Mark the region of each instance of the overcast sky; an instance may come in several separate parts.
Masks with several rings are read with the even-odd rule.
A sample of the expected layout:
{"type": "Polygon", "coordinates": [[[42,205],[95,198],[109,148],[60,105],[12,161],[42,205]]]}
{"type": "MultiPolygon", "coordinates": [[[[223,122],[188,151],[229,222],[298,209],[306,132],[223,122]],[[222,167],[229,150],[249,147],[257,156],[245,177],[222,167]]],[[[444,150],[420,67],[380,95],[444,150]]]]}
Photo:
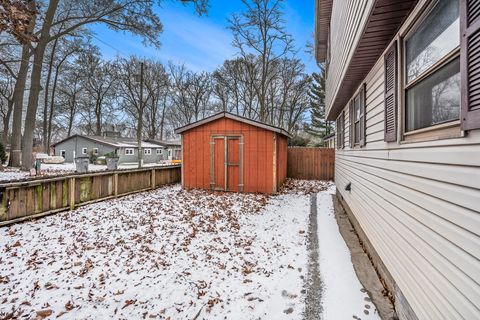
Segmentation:
{"type": "MultiPolygon", "coordinates": [[[[226,59],[230,59],[235,56],[236,50],[231,44],[232,37],[231,31],[227,29],[228,24],[227,19],[233,12],[241,12],[244,8],[240,0],[210,0],[210,7],[208,16],[197,17],[191,6],[184,7],[176,1],[165,1],[161,8],[156,9],[164,27],[164,31],[160,37],[162,45],[160,49],[152,47],[145,47],[141,42],[141,38],[114,32],[102,26],[93,26],[96,36],[93,41],[100,49],[105,58],[113,58],[118,54],[124,56],[132,54],[158,59],[165,63],[172,61],[176,63],[183,63],[194,71],[212,71],[226,59]]],[[[297,55],[306,66],[306,71],[310,73],[318,70],[313,58],[304,52],[307,41],[313,42],[314,18],[314,0],[290,0],[285,3],[284,11],[287,24],[287,30],[294,38],[299,51],[297,55]]]]}

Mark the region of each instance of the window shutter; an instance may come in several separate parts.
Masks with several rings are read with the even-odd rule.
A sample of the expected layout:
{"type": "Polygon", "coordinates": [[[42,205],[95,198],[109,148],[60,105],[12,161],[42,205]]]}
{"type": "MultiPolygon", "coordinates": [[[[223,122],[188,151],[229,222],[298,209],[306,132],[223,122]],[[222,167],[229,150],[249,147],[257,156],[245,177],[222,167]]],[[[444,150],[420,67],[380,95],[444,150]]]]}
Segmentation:
{"type": "Polygon", "coordinates": [[[350,148],[353,148],[354,146],[354,109],[354,99],[352,99],[349,104],[349,142],[350,148]]]}
{"type": "Polygon", "coordinates": [[[341,148],[344,148],[345,146],[345,113],[344,110],[341,114],[341,119],[340,117],[341,125],[341,148]]]}
{"type": "Polygon", "coordinates": [[[336,121],[336,138],[337,142],[336,145],[337,149],[340,149],[341,146],[340,141],[341,131],[340,120],[341,116],[338,116],[337,120],[336,121]]]}
{"type": "Polygon", "coordinates": [[[461,79],[461,126],[462,130],[480,129],[480,2],[477,0],[465,0],[460,2],[461,47],[461,57],[460,61],[461,79]]]}
{"type": "Polygon", "coordinates": [[[366,84],[364,83],[361,88],[360,91],[360,119],[359,117],[360,133],[359,142],[360,146],[365,146],[366,144],[366,84]]]}
{"type": "Polygon", "coordinates": [[[397,70],[397,47],[396,40],[390,48],[389,48],[384,57],[385,75],[385,92],[384,97],[385,115],[384,122],[385,120],[384,139],[387,142],[393,142],[397,140],[397,70]]]}

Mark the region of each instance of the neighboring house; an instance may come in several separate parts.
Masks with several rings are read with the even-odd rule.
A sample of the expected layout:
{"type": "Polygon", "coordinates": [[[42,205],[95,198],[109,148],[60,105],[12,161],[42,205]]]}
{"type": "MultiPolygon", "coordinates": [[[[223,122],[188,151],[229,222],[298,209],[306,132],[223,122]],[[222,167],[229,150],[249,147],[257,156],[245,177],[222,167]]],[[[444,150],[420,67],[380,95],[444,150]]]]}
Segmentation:
{"type": "MultiPolygon", "coordinates": [[[[80,156],[89,156],[92,154],[98,156],[103,156],[109,153],[116,153],[119,157],[119,163],[133,163],[138,162],[138,149],[137,140],[133,138],[127,138],[115,136],[95,136],[73,135],[58,142],[52,145],[55,155],[64,157],[66,162],[73,162],[75,157],[80,156]]],[[[168,159],[168,152],[163,145],[150,142],[144,141],[142,145],[144,163],[155,163],[168,159]]]]}
{"type": "Polygon", "coordinates": [[[324,143],[324,147],[329,148],[335,148],[336,146],[336,134],[334,133],[328,135],[323,138],[324,143]]]}
{"type": "Polygon", "coordinates": [[[393,298],[399,319],[480,319],[480,0],[402,1],[395,0],[372,1],[316,0],[316,59],[327,67],[326,96],[327,120],[337,120],[337,144],[335,174],[336,192],[393,298]]]}
{"type": "Polygon", "coordinates": [[[199,188],[223,191],[244,192],[276,193],[285,180],[287,172],[287,143],[288,133],[283,129],[226,112],[222,112],[204,119],[176,129],[174,133],[181,134],[183,150],[182,167],[182,186],[186,188],[199,188]]]}
{"type": "Polygon", "coordinates": [[[181,160],[181,141],[179,140],[164,140],[150,139],[145,140],[148,142],[163,146],[165,149],[165,156],[164,160],[181,160]]]}

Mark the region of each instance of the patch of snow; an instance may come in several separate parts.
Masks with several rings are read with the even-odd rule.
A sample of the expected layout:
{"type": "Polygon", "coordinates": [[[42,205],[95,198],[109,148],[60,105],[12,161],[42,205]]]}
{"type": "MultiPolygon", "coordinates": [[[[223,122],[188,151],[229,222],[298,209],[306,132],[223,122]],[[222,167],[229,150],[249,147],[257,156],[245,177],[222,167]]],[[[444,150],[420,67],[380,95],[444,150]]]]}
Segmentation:
{"type": "Polygon", "coordinates": [[[0,228],[0,318],[6,316],[31,318],[40,317],[68,319],[146,318],[169,319],[302,319],[305,298],[304,281],[307,271],[307,233],[310,207],[309,196],[298,194],[284,194],[270,197],[252,194],[218,193],[196,190],[186,191],[176,185],[91,205],[28,222],[0,228]]]}
{"type": "Polygon", "coordinates": [[[318,228],[319,250],[319,268],[324,287],[322,294],[322,319],[326,320],[345,319],[380,319],[374,304],[370,300],[363,287],[357,277],[351,261],[350,252],[339,231],[334,213],[332,196],[335,192],[335,187],[331,186],[327,192],[322,192],[317,195],[318,228]]]}

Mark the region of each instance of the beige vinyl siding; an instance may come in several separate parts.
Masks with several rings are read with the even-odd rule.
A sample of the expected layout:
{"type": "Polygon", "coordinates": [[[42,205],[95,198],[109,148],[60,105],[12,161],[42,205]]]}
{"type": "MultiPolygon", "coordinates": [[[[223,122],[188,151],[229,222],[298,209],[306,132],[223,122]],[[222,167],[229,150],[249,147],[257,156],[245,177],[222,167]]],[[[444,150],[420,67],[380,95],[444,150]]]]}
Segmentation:
{"type": "MultiPolygon", "coordinates": [[[[350,150],[348,142],[344,150],[337,150],[335,177],[338,190],[344,198],[382,260],[419,319],[477,319],[480,314],[480,131],[471,131],[467,137],[417,143],[387,143],[383,141],[384,135],[384,75],[383,58],[381,58],[365,79],[367,86],[366,124],[367,146],[350,150]],[[344,187],[349,182],[353,183],[351,192],[344,191],[344,187]]],[[[349,139],[348,107],[346,107],[345,136],[349,139]]]]}
{"type": "Polygon", "coordinates": [[[333,102],[343,78],[347,70],[348,62],[352,57],[359,40],[362,34],[368,18],[368,13],[373,9],[374,0],[352,0],[350,1],[333,1],[330,37],[330,61],[328,71],[328,75],[326,83],[326,101],[327,111],[331,108],[333,102]]]}

